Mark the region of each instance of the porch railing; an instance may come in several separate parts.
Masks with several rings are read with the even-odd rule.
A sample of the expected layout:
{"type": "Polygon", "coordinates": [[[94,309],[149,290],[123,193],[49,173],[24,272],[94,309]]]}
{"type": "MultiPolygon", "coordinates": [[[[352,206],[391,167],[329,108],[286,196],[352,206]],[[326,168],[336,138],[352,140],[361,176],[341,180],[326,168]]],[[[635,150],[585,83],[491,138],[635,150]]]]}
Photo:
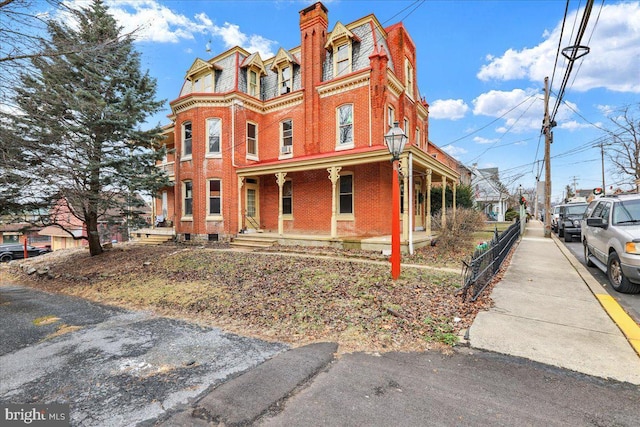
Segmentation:
{"type": "Polygon", "coordinates": [[[518,220],[507,229],[500,233],[495,229],[493,237],[491,241],[478,246],[469,260],[463,262],[463,270],[462,274],[463,282],[463,286],[459,293],[465,302],[469,297],[471,301],[475,301],[489,284],[499,270],[510,250],[517,240],[520,234],[520,221],[518,220]]]}
{"type": "Polygon", "coordinates": [[[253,217],[245,214],[245,224],[251,225],[250,226],[253,228],[257,230],[260,228],[258,221],[253,217]]]}

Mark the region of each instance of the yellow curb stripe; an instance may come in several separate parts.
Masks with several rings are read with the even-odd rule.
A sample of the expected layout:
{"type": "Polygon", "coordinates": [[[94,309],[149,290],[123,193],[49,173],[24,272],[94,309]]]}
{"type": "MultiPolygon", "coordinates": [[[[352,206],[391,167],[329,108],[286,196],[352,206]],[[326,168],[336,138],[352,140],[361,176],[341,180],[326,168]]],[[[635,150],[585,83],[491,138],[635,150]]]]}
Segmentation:
{"type": "Polygon", "coordinates": [[[596,294],[597,298],[605,310],[618,326],[626,337],[640,357],[640,326],[627,314],[613,297],[607,294],[596,294]]]}

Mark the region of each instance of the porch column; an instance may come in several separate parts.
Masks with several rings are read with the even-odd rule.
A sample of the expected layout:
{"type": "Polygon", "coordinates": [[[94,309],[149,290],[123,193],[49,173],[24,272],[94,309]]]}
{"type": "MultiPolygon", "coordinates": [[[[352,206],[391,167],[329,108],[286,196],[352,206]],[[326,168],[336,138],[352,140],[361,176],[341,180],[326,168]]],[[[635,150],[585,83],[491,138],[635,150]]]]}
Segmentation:
{"type": "Polygon", "coordinates": [[[425,213],[426,219],[425,228],[429,237],[431,234],[431,198],[432,176],[432,169],[426,169],[426,181],[427,179],[426,188],[426,215],[425,213]]]}
{"type": "Polygon", "coordinates": [[[452,181],[452,190],[453,198],[452,202],[453,214],[454,223],[455,223],[456,213],[457,208],[456,197],[456,185],[455,181],[452,181]]]}
{"type": "Polygon", "coordinates": [[[409,205],[412,199],[411,196],[414,190],[410,188],[409,179],[409,169],[408,160],[407,156],[403,156],[400,160],[401,167],[403,180],[403,190],[404,188],[402,223],[403,224],[402,231],[402,241],[407,242],[409,238],[409,234],[411,219],[409,205]]]}
{"type": "Polygon", "coordinates": [[[240,230],[244,229],[242,210],[242,199],[243,201],[242,193],[242,189],[244,182],[244,177],[238,177],[238,187],[237,192],[238,196],[237,198],[238,206],[237,210],[238,220],[238,229],[240,230]]]}
{"type": "Polygon", "coordinates": [[[331,237],[333,238],[337,237],[337,183],[340,177],[339,173],[342,167],[331,167],[326,169],[329,173],[329,178],[332,184],[332,193],[331,228],[331,237]]]}
{"type": "Polygon", "coordinates": [[[283,234],[283,203],[282,205],[283,188],[285,181],[286,173],[280,172],[275,174],[277,183],[279,188],[278,212],[278,233],[281,237],[283,234]]]}
{"type": "Polygon", "coordinates": [[[441,221],[441,226],[443,230],[446,224],[446,186],[447,180],[445,175],[442,175],[442,200],[441,221]]]}

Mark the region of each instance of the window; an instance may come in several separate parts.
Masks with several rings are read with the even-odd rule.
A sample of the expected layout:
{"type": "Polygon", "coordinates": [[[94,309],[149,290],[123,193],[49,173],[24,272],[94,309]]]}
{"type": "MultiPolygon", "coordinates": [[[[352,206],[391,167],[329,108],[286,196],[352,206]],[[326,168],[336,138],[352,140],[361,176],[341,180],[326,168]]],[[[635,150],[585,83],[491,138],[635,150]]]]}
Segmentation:
{"type": "Polygon", "coordinates": [[[417,144],[420,148],[422,146],[421,141],[421,133],[419,128],[416,128],[415,136],[416,146],[417,144]]]}
{"type": "Polygon", "coordinates": [[[410,97],[414,97],[413,96],[414,74],[413,67],[408,58],[405,58],[405,80],[406,92],[410,97]]]}
{"type": "Polygon", "coordinates": [[[345,105],[338,108],[338,145],[353,145],[353,105],[349,104],[350,105],[345,105]]]}
{"type": "Polygon", "coordinates": [[[193,202],[192,181],[183,181],[183,216],[187,217],[191,217],[193,214],[193,202]]]}
{"type": "Polygon", "coordinates": [[[220,154],[221,152],[220,140],[221,136],[221,120],[217,118],[213,118],[211,119],[207,119],[208,144],[207,149],[207,153],[212,154],[220,154]]]}
{"type": "Polygon", "coordinates": [[[192,153],[192,122],[185,122],[182,126],[183,151],[183,157],[191,157],[192,153]]]}
{"type": "Polygon", "coordinates": [[[286,180],[283,186],[282,201],[283,215],[292,215],[292,180],[286,180]]]}
{"type": "Polygon", "coordinates": [[[409,120],[405,118],[403,125],[404,123],[403,132],[404,130],[406,137],[407,135],[407,144],[410,144],[410,139],[409,124],[409,120]]]}
{"type": "Polygon", "coordinates": [[[258,74],[255,70],[251,69],[249,70],[248,71],[248,83],[249,95],[256,97],[259,97],[259,79],[258,74]]]}
{"type": "Polygon", "coordinates": [[[209,191],[209,202],[208,215],[213,216],[218,216],[222,214],[221,207],[221,179],[212,179],[208,181],[209,191]]]}
{"type": "Polygon", "coordinates": [[[341,175],[339,179],[339,214],[353,214],[353,175],[341,175]]]}
{"type": "Polygon", "coordinates": [[[281,123],[281,154],[292,154],[292,135],[293,137],[292,128],[292,120],[286,120],[281,123]]]}
{"type": "Polygon", "coordinates": [[[292,88],[292,74],[290,66],[286,66],[280,69],[280,94],[285,94],[291,92],[292,88]]]}
{"type": "Polygon", "coordinates": [[[388,124],[389,128],[392,128],[394,125],[395,120],[395,116],[393,107],[389,106],[387,116],[388,114],[388,124]]]}
{"type": "Polygon", "coordinates": [[[257,125],[253,123],[247,122],[247,156],[257,157],[257,125]]]}
{"type": "Polygon", "coordinates": [[[335,52],[335,77],[337,77],[350,73],[351,69],[350,52],[350,45],[347,43],[342,45],[338,46],[335,52]]]}

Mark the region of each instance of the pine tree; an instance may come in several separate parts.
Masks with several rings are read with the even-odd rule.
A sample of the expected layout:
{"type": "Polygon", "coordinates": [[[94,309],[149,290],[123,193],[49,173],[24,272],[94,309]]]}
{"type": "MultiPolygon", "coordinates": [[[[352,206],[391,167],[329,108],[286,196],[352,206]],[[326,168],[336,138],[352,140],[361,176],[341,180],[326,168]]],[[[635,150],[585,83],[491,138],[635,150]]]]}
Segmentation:
{"type": "MultiPolygon", "coordinates": [[[[36,206],[51,208],[63,200],[71,209],[73,214],[85,224],[91,256],[102,252],[98,227],[99,222],[107,222],[131,213],[131,203],[141,204],[140,198],[132,195],[134,191],[155,194],[158,188],[168,184],[167,178],[154,164],[163,154],[159,127],[144,131],[139,128],[147,118],[161,108],[163,101],[156,101],[156,80],[140,70],[140,54],[134,50],[132,36],[124,34],[101,0],[94,0],[89,7],[71,11],[75,22],[70,23],[54,21],[48,23],[48,39],[43,41],[43,49],[48,55],[32,58],[33,70],[22,74],[15,101],[20,113],[3,117],[0,126],[5,127],[3,144],[19,148],[21,170],[15,171],[22,181],[20,202],[32,209],[36,206]],[[81,47],[69,53],[69,45],[81,47]]],[[[50,215],[43,222],[56,223],[56,218],[50,215]]]]}

